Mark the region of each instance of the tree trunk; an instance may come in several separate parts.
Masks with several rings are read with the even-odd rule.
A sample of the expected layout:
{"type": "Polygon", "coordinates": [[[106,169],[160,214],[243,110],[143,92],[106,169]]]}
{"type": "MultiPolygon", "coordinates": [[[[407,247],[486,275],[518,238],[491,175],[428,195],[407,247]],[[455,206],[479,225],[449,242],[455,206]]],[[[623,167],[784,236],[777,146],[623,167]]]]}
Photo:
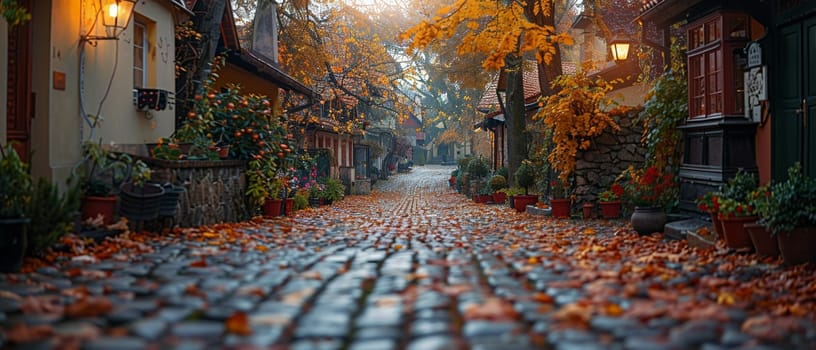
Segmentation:
{"type": "Polygon", "coordinates": [[[527,156],[528,151],[527,148],[528,140],[525,132],[526,124],[524,109],[523,74],[522,63],[522,58],[515,55],[508,55],[505,59],[505,65],[504,70],[506,82],[506,120],[508,132],[508,150],[507,167],[510,183],[516,184],[514,173],[521,163],[527,156]]]}
{"type": "MultiPolygon", "coordinates": [[[[180,128],[188,112],[192,107],[191,102],[194,95],[203,93],[203,83],[211,71],[211,65],[218,46],[218,42],[221,38],[220,27],[226,4],[226,0],[209,0],[207,1],[198,1],[193,9],[196,16],[192,19],[194,28],[202,37],[196,50],[188,53],[195,57],[177,57],[177,60],[182,60],[183,69],[176,80],[176,128],[180,128]]],[[[186,46],[193,43],[177,43],[177,46],[186,46]]]]}
{"type": "MultiPolygon", "coordinates": [[[[549,96],[557,92],[551,86],[552,81],[557,77],[562,75],[562,64],[560,52],[560,47],[557,43],[553,43],[554,52],[553,57],[550,63],[542,62],[538,62],[538,79],[542,96],[549,96]]],[[[535,6],[538,1],[528,1],[525,7],[525,15],[529,21],[539,26],[555,28],[555,10],[553,0],[544,0],[549,2],[549,11],[535,11],[535,6]]]]}

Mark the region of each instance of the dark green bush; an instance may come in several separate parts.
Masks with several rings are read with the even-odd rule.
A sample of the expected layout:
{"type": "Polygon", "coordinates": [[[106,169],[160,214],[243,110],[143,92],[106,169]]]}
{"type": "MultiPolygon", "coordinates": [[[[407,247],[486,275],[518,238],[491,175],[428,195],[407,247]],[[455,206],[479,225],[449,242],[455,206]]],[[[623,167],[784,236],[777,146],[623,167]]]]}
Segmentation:
{"type": "Polygon", "coordinates": [[[28,242],[27,254],[35,256],[39,256],[58,241],[60,237],[67,233],[72,232],[74,223],[78,215],[80,204],[81,187],[69,180],[69,187],[64,193],[60,193],[59,187],[48,180],[40,177],[26,211],[26,216],[32,220],[27,230],[28,242]]]}

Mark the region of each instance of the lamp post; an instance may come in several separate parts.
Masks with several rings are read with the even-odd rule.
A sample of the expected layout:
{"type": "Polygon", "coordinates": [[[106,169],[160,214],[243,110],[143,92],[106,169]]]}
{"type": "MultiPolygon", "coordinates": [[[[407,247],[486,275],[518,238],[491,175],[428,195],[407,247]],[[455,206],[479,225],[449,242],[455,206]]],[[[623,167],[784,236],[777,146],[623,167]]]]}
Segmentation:
{"type": "Polygon", "coordinates": [[[137,0],[103,0],[101,12],[103,25],[105,28],[105,36],[91,35],[84,36],[84,40],[93,42],[99,40],[118,40],[119,35],[126,29],[131,20],[137,0]]]}
{"type": "Polygon", "coordinates": [[[610,42],[609,44],[613,59],[616,63],[620,63],[627,60],[631,43],[629,40],[619,36],[615,36],[610,42]]]}

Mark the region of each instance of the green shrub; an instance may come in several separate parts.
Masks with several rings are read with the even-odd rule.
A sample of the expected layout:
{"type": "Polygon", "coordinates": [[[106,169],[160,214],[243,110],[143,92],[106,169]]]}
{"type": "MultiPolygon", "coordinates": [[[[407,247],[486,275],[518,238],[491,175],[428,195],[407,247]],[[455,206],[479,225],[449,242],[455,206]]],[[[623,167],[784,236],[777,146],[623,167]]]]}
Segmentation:
{"type": "Polygon", "coordinates": [[[489,184],[490,184],[492,190],[495,192],[501,189],[506,187],[507,183],[506,178],[502,175],[494,175],[490,180],[489,184]]]}
{"type": "Polygon", "coordinates": [[[527,194],[530,186],[532,186],[535,182],[535,174],[534,169],[532,165],[529,161],[525,160],[520,165],[517,169],[514,174],[515,180],[517,185],[525,189],[525,194],[527,194]]]}
{"type": "Polygon", "coordinates": [[[788,169],[788,180],[781,182],[775,182],[770,185],[770,192],[766,208],[760,208],[760,223],[776,234],[790,231],[797,227],[810,226],[816,225],[816,179],[807,176],[802,173],[801,164],[797,163],[788,169]]]}
{"type": "Polygon", "coordinates": [[[27,204],[33,192],[31,178],[28,173],[28,166],[19,156],[10,143],[4,148],[0,149],[0,218],[22,218],[25,214],[27,204]]]}
{"type": "Polygon", "coordinates": [[[302,190],[298,190],[295,194],[293,198],[293,209],[296,210],[300,210],[305,208],[309,206],[308,195],[309,197],[308,191],[302,190]]]}
{"type": "Polygon", "coordinates": [[[345,187],[339,179],[327,178],[325,181],[325,187],[323,191],[323,198],[332,201],[337,201],[342,199],[345,194],[345,187]]]}
{"type": "Polygon", "coordinates": [[[34,192],[26,212],[26,216],[31,219],[27,234],[28,238],[28,246],[27,251],[29,255],[40,256],[48,248],[55,244],[61,236],[72,231],[74,222],[79,212],[81,191],[80,186],[69,181],[69,186],[65,193],[60,193],[58,186],[52,183],[47,179],[41,177],[35,187],[34,192]]]}
{"type": "Polygon", "coordinates": [[[755,174],[747,172],[740,168],[737,173],[733,178],[729,179],[722,189],[722,199],[731,199],[737,202],[743,203],[747,201],[749,194],[758,188],[758,180],[755,174]]]}
{"type": "Polygon", "coordinates": [[[468,172],[472,177],[477,178],[482,178],[486,177],[490,170],[490,167],[487,161],[481,157],[475,158],[468,164],[468,172]]]}
{"type": "Polygon", "coordinates": [[[474,157],[470,156],[465,156],[467,157],[460,158],[457,162],[458,166],[458,170],[461,172],[467,172],[469,164],[474,157]]]}

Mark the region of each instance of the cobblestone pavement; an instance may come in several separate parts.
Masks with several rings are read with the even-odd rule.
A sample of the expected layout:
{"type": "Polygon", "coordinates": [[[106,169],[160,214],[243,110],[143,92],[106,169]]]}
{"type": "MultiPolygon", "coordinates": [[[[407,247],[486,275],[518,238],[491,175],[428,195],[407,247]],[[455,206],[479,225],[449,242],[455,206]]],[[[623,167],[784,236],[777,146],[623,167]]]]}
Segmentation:
{"type": "MultiPolygon", "coordinates": [[[[595,267],[585,255],[613,250],[602,238],[617,235],[639,238],[627,230],[623,221],[594,221],[590,227],[580,220],[559,220],[516,213],[508,208],[472,203],[446,186],[451,167],[425,166],[378,183],[375,196],[349,196],[334,206],[299,212],[294,218],[271,219],[233,226],[224,225],[139,239],[123,237],[123,251],[102,259],[86,256],[60,259],[54,266],[36,268],[34,272],[0,277],[0,347],[112,349],[172,348],[187,349],[223,348],[326,349],[608,349],[704,349],[748,348],[759,349],[816,348],[816,335],[811,316],[766,319],[756,304],[722,302],[714,290],[687,295],[683,286],[705,278],[751,278],[762,270],[743,269],[737,277],[726,276],[714,267],[700,270],[688,268],[680,258],[668,258],[657,273],[644,273],[641,283],[624,284],[607,276],[637,267],[599,260],[595,267]],[[586,251],[557,232],[578,232],[577,238],[596,242],[586,251]],[[670,286],[661,296],[653,285],[670,286]]],[[[617,253],[617,262],[647,256],[633,248],[617,253]]],[[[655,244],[674,245],[656,236],[644,238],[655,244]]]]}

